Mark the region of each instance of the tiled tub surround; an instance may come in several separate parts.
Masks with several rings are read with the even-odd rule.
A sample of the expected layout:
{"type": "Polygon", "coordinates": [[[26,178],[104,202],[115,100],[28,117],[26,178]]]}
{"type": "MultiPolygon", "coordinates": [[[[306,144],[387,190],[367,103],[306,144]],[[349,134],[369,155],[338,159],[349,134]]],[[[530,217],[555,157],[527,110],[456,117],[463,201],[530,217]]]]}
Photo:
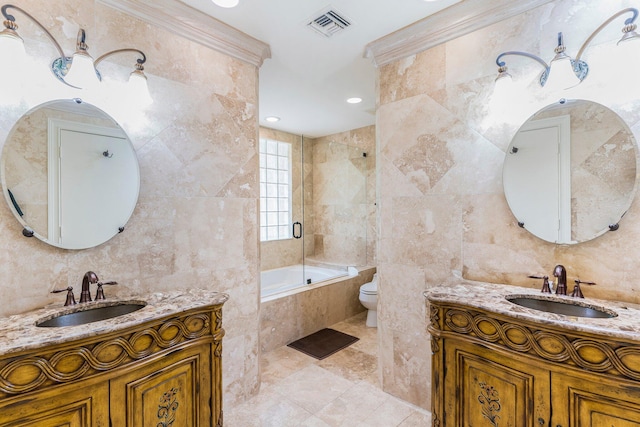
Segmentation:
{"type": "Polygon", "coordinates": [[[640,278],[638,241],[640,237],[640,199],[638,195],[616,232],[609,232],[592,241],[570,246],[553,245],[538,239],[519,227],[505,200],[502,183],[502,165],[511,139],[522,123],[535,112],[562,97],[592,100],[610,108],[624,119],[636,138],[640,141],[640,103],[638,99],[625,100],[614,84],[619,66],[613,62],[606,64],[601,54],[613,53],[620,29],[618,25],[610,25],[587,51],[589,64],[594,72],[579,86],[563,94],[545,94],[534,81],[541,68],[535,61],[512,59],[510,71],[518,71],[513,83],[523,82],[528,85],[515,101],[501,105],[492,104],[497,54],[510,50],[523,50],[550,60],[560,31],[564,32],[568,53],[575,56],[581,44],[603,20],[624,8],[638,6],[628,1],[557,0],[522,14],[411,56],[382,66],[378,70],[378,104],[376,128],[378,137],[379,243],[378,247],[379,295],[378,323],[380,362],[384,390],[424,408],[430,408],[430,341],[425,325],[425,302],[419,297],[425,290],[449,288],[462,280],[505,283],[539,289],[539,285],[526,277],[530,274],[550,274],[556,264],[565,265],[570,286],[574,278],[595,281],[598,285],[583,289],[588,297],[640,303],[640,294],[636,291],[640,278]]]}
{"type": "Polygon", "coordinates": [[[371,281],[376,270],[375,267],[358,267],[358,276],[339,278],[310,285],[263,299],[261,306],[260,333],[260,347],[263,352],[268,352],[319,330],[349,318],[365,310],[359,300],[359,288],[363,284],[371,281]]]}

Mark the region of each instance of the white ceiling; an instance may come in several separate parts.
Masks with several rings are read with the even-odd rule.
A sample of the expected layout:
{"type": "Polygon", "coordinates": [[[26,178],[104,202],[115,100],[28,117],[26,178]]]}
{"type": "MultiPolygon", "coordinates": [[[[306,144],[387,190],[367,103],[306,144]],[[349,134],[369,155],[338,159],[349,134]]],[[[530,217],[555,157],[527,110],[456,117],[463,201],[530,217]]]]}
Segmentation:
{"type": "Polygon", "coordinates": [[[259,107],[260,125],[296,134],[317,137],[375,124],[375,68],[371,60],[363,57],[364,48],[369,43],[460,1],[454,0],[241,0],[237,7],[228,9],[217,6],[210,0],[179,0],[184,3],[209,15],[269,45],[272,57],[264,62],[259,73],[259,107]],[[352,22],[348,28],[330,38],[326,38],[307,27],[307,23],[328,8],[333,9],[352,22]],[[345,100],[350,97],[360,97],[364,101],[359,104],[347,104],[345,100]],[[282,119],[276,123],[268,123],[263,119],[268,116],[276,116],[282,119]]]}

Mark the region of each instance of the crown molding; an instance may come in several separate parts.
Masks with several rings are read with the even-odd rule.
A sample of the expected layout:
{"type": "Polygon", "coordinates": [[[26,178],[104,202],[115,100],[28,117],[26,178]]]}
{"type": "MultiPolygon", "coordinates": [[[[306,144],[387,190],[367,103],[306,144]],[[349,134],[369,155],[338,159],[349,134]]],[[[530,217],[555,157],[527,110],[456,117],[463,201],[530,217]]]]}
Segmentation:
{"type": "Polygon", "coordinates": [[[493,24],[525,12],[553,1],[554,0],[464,0],[447,8],[388,35],[374,41],[365,46],[364,57],[370,58],[377,67],[420,52],[493,24]]]}
{"type": "Polygon", "coordinates": [[[98,2],[195,42],[253,65],[260,67],[264,60],[271,57],[271,53],[269,45],[246,34],[214,18],[188,6],[176,0],[98,0],[98,2]]]}

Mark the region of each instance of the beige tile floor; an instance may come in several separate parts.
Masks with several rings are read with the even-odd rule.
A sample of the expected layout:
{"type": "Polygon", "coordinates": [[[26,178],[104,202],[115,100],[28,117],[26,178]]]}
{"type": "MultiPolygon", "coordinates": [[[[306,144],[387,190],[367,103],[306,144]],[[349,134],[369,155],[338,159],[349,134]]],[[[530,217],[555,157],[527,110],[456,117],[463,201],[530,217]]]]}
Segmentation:
{"type": "Polygon", "coordinates": [[[285,427],[289,426],[320,427],[419,427],[431,425],[430,414],[426,411],[409,404],[382,391],[379,385],[377,370],[377,329],[365,327],[366,312],[330,327],[358,337],[359,341],[321,361],[285,346],[262,355],[262,381],[260,393],[245,403],[232,408],[224,408],[224,427],[285,427]]]}

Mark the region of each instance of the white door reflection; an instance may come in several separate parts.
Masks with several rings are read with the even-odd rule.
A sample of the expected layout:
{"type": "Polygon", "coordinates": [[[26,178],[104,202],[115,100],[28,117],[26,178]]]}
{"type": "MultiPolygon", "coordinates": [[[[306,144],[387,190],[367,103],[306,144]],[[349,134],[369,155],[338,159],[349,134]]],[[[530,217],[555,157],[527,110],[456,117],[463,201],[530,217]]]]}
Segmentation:
{"type": "Polygon", "coordinates": [[[571,238],[571,227],[570,118],[567,114],[556,117],[531,121],[525,124],[514,137],[508,156],[510,160],[504,164],[503,177],[505,184],[505,195],[512,211],[520,212],[518,219],[526,229],[544,240],[552,242],[568,242],[571,238]]]}
{"type": "Polygon", "coordinates": [[[64,247],[72,249],[84,247],[86,241],[104,241],[109,239],[126,221],[119,209],[121,202],[136,204],[137,190],[130,183],[136,179],[134,158],[122,151],[130,149],[125,135],[118,129],[62,120],[50,119],[49,128],[49,199],[48,207],[49,229],[49,240],[64,247]]]}

